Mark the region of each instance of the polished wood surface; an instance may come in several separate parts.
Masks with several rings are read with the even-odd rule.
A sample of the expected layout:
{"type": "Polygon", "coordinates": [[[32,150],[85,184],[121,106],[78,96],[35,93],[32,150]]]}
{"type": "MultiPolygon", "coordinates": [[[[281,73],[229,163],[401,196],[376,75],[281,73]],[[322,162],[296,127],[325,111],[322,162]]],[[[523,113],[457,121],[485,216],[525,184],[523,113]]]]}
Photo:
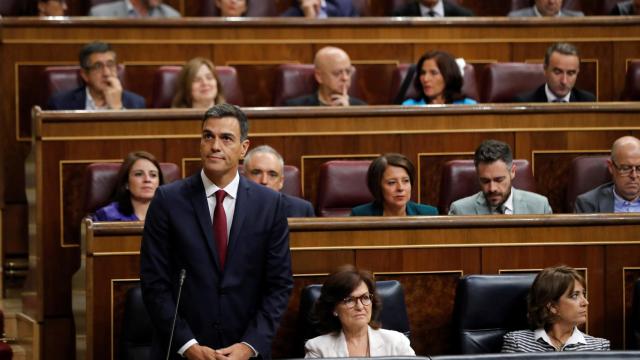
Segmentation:
{"type": "MultiPolygon", "coordinates": [[[[530,160],[541,193],[557,196],[550,198],[555,211],[561,211],[562,199],[555,194],[561,194],[568,178],[560,172],[553,188],[544,188],[547,169],[563,168],[572,157],[586,154],[605,153],[617,136],[636,134],[640,127],[637,104],[604,103],[600,104],[580,104],[516,106],[505,105],[451,106],[428,108],[377,107],[344,109],[316,108],[298,108],[246,109],[250,122],[251,146],[270,144],[284,155],[285,163],[299,166],[306,198],[314,200],[319,165],[326,160],[350,158],[394,151],[406,154],[418,167],[417,185],[414,189],[414,199],[435,204],[440,190],[430,182],[439,176],[439,166],[424,165],[441,164],[452,157],[468,157],[483,138],[494,138],[506,141],[513,147],[515,157],[530,160]]],[[[84,194],[84,169],[92,162],[119,160],[130,151],[144,149],[153,153],[163,162],[173,162],[182,167],[184,177],[199,169],[199,135],[202,113],[196,110],[141,110],[121,112],[35,112],[35,134],[32,153],[27,164],[31,227],[29,250],[32,261],[24,301],[25,312],[41,324],[43,336],[55,336],[66,319],[68,333],[73,332],[71,301],[71,277],[80,267],[80,231],[84,194]],[[55,322],[56,327],[47,328],[55,322]]],[[[464,243],[480,243],[495,236],[495,228],[479,229],[464,236],[464,243]]],[[[308,237],[310,245],[315,246],[313,229],[301,225],[295,239],[308,237]]],[[[544,238],[568,236],[563,227],[555,227],[544,238]]],[[[606,225],[590,231],[604,238],[618,236],[606,231],[606,225]]],[[[523,234],[523,242],[537,242],[530,231],[523,234]]],[[[396,246],[383,230],[377,241],[391,241],[389,245],[396,246]]],[[[374,241],[366,235],[349,234],[355,238],[374,241]]],[[[442,230],[434,230],[436,239],[454,239],[440,236],[442,230]]],[[[332,232],[335,241],[341,241],[340,232],[332,232]]],[[[309,262],[309,274],[313,271],[314,262],[309,262]]],[[[626,229],[626,225],[616,225],[616,229],[626,229]]],[[[570,241],[583,241],[578,236],[570,241]]],[[[518,223],[514,227],[529,225],[518,223]]],[[[414,230],[401,230],[409,234],[414,230]]]]}
{"type": "MultiPolygon", "coordinates": [[[[625,322],[629,315],[631,284],[639,277],[640,242],[636,235],[640,221],[637,215],[612,215],[493,216],[443,217],[290,219],[290,241],[293,261],[294,291],[274,344],[274,357],[290,357],[301,355],[296,347],[299,294],[304,285],[322,282],[323,277],[338,266],[348,263],[373,271],[378,279],[398,279],[403,283],[410,321],[412,345],[419,355],[430,355],[455,353],[451,332],[453,304],[457,282],[461,276],[472,274],[497,274],[530,272],[562,263],[578,268],[586,275],[589,292],[590,309],[587,330],[590,334],[611,339],[613,349],[623,349],[625,322]]],[[[127,289],[138,282],[139,244],[143,223],[94,223],[87,221],[84,225],[86,230],[87,294],[87,323],[92,323],[89,359],[107,359],[117,349],[123,310],[122,297],[127,289]]]]}

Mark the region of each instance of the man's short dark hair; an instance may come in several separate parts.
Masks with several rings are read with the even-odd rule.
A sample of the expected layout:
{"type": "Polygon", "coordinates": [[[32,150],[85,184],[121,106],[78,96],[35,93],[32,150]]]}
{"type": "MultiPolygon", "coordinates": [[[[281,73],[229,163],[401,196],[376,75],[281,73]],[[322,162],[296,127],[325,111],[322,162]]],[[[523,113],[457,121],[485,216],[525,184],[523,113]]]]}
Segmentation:
{"type": "Polygon", "coordinates": [[[205,116],[204,114],[203,122],[211,118],[215,118],[232,117],[238,120],[240,129],[241,141],[248,140],[248,128],[249,130],[248,120],[245,113],[238,107],[234,105],[225,103],[215,105],[206,111],[205,116]]]}
{"type": "Polygon", "coordinates": [[[474,156],[474,163],[477,168],[479,163],[492,163],[496,161],[501,160],[509,167],[511,167],[513,159],[512,151],[509,145],[503,142],[495,140],[484,140],[476,150],[474,156]]]}
{"type": "Polygon", "coordinates": [[[115,53],[109,44],[102,42],[95,41],[97,42],[92,42],[87,44],[80,50],[79,57],[79,62],[80,66],[84,69],[88,69],[91,65],[89,62],[89,58],[92,54],[96,53],[100,53],[113,52],[115,53]]]}
{"type": "Polygon", "coordinates": [[[569,43],[565,42],[559,42],[553,44],[547,48],[544,59],[544,68],[546,69],[549,64],[550,58],[554,52],[559,53],[563,55],[571,55],[575,56],[579,58],[578,50],[575,46],[569,43]]]}

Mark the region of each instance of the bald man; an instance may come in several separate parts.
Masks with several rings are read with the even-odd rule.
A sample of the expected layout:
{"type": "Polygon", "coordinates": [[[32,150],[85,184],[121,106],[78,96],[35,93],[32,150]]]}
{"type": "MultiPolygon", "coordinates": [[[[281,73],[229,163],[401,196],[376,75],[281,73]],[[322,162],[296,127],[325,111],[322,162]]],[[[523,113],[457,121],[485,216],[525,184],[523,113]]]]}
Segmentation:
{"type": "Polygon", "coordinates": [[[314,75],[315,79],[318,84],[318,89],[316,93],[306,95],[296,98],[285,100],[285,106],[338,106],[367,105],[365,102],[357,98],[349,96],[348,91],[351,85],[352,77],[355,70],[347,53],[340,48],[328,46],[321,49],[316,53],[314,61],[314,75]]]}
{"type": "Polygon", "coordinates": [[[640,212],[640,140],[632,136],[626,136],[618,139],[614,142],[611,152],[611,158],[607,161],[608,169],[612,177],[613,181],[599,186],[592,190],[577,197],[575,204],[575,213],[600,213],[613,212],[617,213],[626,212],[640,212]]]}

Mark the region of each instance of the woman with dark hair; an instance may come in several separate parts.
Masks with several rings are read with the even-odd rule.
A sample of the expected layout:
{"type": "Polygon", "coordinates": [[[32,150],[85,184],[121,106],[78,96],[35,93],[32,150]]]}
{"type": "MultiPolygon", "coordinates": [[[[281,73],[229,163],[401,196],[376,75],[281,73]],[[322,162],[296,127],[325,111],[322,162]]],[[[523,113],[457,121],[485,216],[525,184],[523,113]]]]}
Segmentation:
{"type": "Polygon", "coordinates": [[[158,186],[164,184],[164,181],[160,166],[158,162],[153,155],[145,151],[136,151],[128,154],[123,161],[117,176],[117,182],[113,197],[114,201],[107,205],[97,210],[93,218],[94,221],[141,221],[145,219],[147,210],[158,186]]]}
{"type": "Polygon", "coordinates": [[[220,16],[225,17],[239,17],[244,16],[248,8],[248,4],[249,0],[214,0],[214,5],[218,8],[220,16]]]}
{"type": "Polygon", "coordinates": [[[225,102],[222,85],[216,73],[214,64],[209,60],[201,57],[197,57],[192,59],[184,65],[179,74],[176,83],[176,92],[172,102],[172,108],[191,108],[208,109],[214,105],[225,102]]]}
{"type": "Polygon", "coordinates": [[[367,174],[367,186],[374,198],[373,202],[354,207],[351,212],[351,216],[402,216],[425,215],[438,215],[437,208],[428,205],[421,204],[410,201],[412,187],[414,183],[415,175],[414,167],[410,160],[401,154],[393,153],[388,153],[374,159],[369,167],[367,174]]]}
{"type": "Polygon", "coordinates": [[[456,61],[450,54],[440,51],[432,51],[426,53],[421,56],[416,66],[416,70],[419,75],[415,77],[414,84],[418,97],[414,99],[407,99],[401,104],[410,106],[417,105],[442,104],[476,104],[475,100],[466,97],[462,94],[463,76],[461,70],[456,61]]]}
{"type": "Polygon", "coordinates": [[[585,323],[587,318],[587,308],[589,303],[586,297],[586,284],[584,279],[575,269],[563,265],[544,269],[536,277],[529,292],[528,301],[528,317],[532,330],[523,330],[505,333],[502,352],[541,352],[564,351],[608,351],[610,347],[609,340],[593,337],[582,333],[577,326],[585,323]]]}
{"type": "Polygon", "coordinates": [[[305,358],[346,357],[401,356],[411,356],[415,355],[408,338],[399,332],[382,329],[376,320],[380,312],[382,304],[376,290],[374,277],[370,272],[359,270],[350,264],[340,268],[328,277],[322,286],[321,295],[314,305],[313,316],[324,335],[308,340],[305,345],[305,358]]]}

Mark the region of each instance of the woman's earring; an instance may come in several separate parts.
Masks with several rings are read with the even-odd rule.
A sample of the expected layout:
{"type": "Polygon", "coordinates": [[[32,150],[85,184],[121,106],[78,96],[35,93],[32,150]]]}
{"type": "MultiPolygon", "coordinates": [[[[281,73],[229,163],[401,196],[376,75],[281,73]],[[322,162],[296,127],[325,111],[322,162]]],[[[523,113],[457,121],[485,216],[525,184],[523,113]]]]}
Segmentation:
{"type": "Polygon", "coordinates": [[[338,313],[334,311],[333,314],[336,318],[338,315],[338,313]]]}

